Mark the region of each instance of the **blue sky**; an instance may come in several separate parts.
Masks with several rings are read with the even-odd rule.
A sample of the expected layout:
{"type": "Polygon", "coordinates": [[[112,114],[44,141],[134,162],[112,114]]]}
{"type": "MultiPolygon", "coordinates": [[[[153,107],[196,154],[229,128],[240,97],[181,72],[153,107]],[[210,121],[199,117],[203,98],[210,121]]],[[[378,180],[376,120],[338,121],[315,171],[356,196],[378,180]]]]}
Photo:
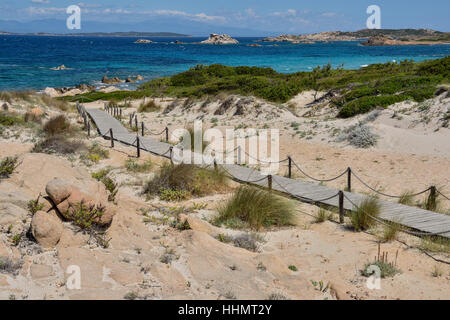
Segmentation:
{"type": "MultiPolygon", "coordinates": [[[[366,8],[370,5],[375,4],[380,6],[382,11],[382,28],[428,28],[444,31],[450,31],[450,0],[435,0],[429,1],[407,0],[317,0],[313,1],[293,0],[231,0],[227,1],[221,0],[130,0],[126,1],[114,0],[84,0],[83,2],[66,0],[1,0],[0,7],[0,20],[17,20],[23,22],[45,19],[65,20],[67,16],[65,10],[69,5],[78,4],[82,9],[82,17],[83,21],[126,23],[132,23],[155,20],[188,24],[203,24],[215,26],[240,28],[252,30],[293,33],[304,33],[334,30],[355,30],[364,28],[367,19],[366,8]]],[[[166,30],[148,30],[152,31],[168,31],[166,30]]]]}

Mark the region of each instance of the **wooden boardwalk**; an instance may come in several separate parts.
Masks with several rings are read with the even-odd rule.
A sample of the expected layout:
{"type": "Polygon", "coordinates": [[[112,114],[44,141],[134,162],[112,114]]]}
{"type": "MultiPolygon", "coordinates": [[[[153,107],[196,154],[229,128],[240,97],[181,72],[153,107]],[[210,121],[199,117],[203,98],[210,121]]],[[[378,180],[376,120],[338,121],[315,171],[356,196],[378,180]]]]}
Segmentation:
{"type": "MultiPolygon", "coordinates": [[[[444,237],[450,238],[450,216],[388,201],[383,200],[379,200],[381,211],[379,218],[387,221],[399,223],[412,229],[418,230],[421,233],[438,234],[444,237]]],[[[339,200],[336,195],[339,190],[317,184],[310,182],[273,175],[272,178],[272,189],[285,194],[288,194],[306,202],[310,202],[337,207],[339,206],[339,200]]],[[[114,140],[131,146],[136,146],[136,134],[131,133],[123,126],[121,122],[102,110],[96,109],[86,109],[87,113],[98,128],[99,134],[109,139],[110,137],[110,129],[112,129],[114,140]]],[[[242,166],[231,164],[227,164],[222,167],[237,180],[268,188],[268,179],[260,172],[254,169],[242,166]]],[[[163,142],[157,141],[149,137],[143,137],[139,137],[141,151],[142,150],[170,159],[170,144],[163,142]]],[[[354,209],[354,204],[359,205],[367,196],[349,192],[344,192],[345,196],[343,205],[345,209],[350,211],[354,209]]]]}

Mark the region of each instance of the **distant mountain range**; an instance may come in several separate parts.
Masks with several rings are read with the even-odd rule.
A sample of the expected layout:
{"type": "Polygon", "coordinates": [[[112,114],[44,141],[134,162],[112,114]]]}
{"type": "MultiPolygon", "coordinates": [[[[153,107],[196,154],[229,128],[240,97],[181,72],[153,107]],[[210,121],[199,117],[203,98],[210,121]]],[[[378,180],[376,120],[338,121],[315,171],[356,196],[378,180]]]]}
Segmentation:
{"type": "Polygon", "coordinates": [[[132,23],[112,23],[92,21],[82,21],[81,26],[82,30],[71,30],[67,29],[65,20],[46,19],[27,22],[22,22],[10,20],[0,20],[0,29],[7,33],[21,33],[70,34],[81,34],[94,33],[98,34],[127,32],[134,33],[163,33],[198,36],[206,36],[212,33],[225,33],[234,36],[242,37],[251,36],[260,37],[276,35],[276,33],[235,27],[222,26],[214,25],[203,22],[181,20],[174,18],[152,18],[151,20],[132,23]],[[150,31],[155,30],[155,32],[150,31]]]}

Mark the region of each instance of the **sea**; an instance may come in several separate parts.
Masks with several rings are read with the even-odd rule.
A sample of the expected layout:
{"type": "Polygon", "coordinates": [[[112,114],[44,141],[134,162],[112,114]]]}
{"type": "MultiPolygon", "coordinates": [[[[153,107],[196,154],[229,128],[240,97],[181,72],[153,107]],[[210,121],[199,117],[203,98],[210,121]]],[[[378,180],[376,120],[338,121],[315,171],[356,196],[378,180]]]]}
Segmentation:
{"type": "MultiPolygon", "coordinates": [[[[155,78],[172,75],[186,70],[196,65],[224,64],[230,66],[247,66],[270,67],[279,72],[288,73],[311,70],[315,67],[330,63],[334,67],[342,66],[346,69],[357,69],[371,64],[410,59],[417,61],[442,58],[450,54],[450,45],[364,47],[358,42],[324,42],[313,44],[300,44],[256,42],[259,38],[237,38],[240,43],[236,45],[215,45],[197,44],[206,37],[198,38],[145,38],[153,41],[153,44],[136,44],[137,37],[47,36],[15,35],[0,35],[0,90],[23,90],[28,89],[41,90],[47,87],[72,87],[82,83],[94,85],[100,89],[102,76],[125,78],[132,76],[142,75],[146,81],[155,78]],[[63,64],[70,69],[56,71],[51,69],[63,64]],[[174,44],[175,39],[184,44],[174,44]],[[249,46],[256,43],[262,46],[249,46]]],[[[135,89],[142,83],[120,84],[121,89],[135,89]]]]}

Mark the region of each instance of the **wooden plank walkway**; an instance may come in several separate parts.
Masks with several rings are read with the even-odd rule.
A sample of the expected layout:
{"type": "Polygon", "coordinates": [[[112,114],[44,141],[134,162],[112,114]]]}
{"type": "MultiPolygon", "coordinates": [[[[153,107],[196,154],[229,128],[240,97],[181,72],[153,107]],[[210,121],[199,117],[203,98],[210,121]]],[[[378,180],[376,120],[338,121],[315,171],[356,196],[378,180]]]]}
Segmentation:
{"type": "MultiPolygon", "coordinates": [[[[444,237],[450,238],[450,216],[413,207],[403,205],[393,202],[383,200],[379,200],[381,207],[381,213],[379,217],[384,220],[399,223],[410,228],[418,230],[423,233],[438,234],[444,237]]],[[[337,207],[339,206],[338,197],[332,197],[338,193],[338,190],[306,181],[273,175],[272,178],[272,188],[275,190],[285,194],[289,194],[307,201],[337,207]]],[[[136,147],[136,134],[130,132],[123,126],[121,122],[102,110],[96,109],[86,109],[87,113],[96,125],[100,134],[106,138],[110,138],[109,132],[112,128],[114,140],[132,146],[136,147]]],[[[250,168],[233,164],[227,164],[222,166],[226,171],[238,180],[264,187],[268,187],[268,179],[260,180],[265,177],[260,171],[250,168]]],[[[164,142],[157,141],[149,137],[139,137],[141,150],[157,155],[170,158],[169,152],[171,145],[164,142]]],[[[359,205],[367,196],[349,192],[344,192],[346,198],[344,198],[344,208],[350,211],[354,209],[353,203],[359,205]]]]}

